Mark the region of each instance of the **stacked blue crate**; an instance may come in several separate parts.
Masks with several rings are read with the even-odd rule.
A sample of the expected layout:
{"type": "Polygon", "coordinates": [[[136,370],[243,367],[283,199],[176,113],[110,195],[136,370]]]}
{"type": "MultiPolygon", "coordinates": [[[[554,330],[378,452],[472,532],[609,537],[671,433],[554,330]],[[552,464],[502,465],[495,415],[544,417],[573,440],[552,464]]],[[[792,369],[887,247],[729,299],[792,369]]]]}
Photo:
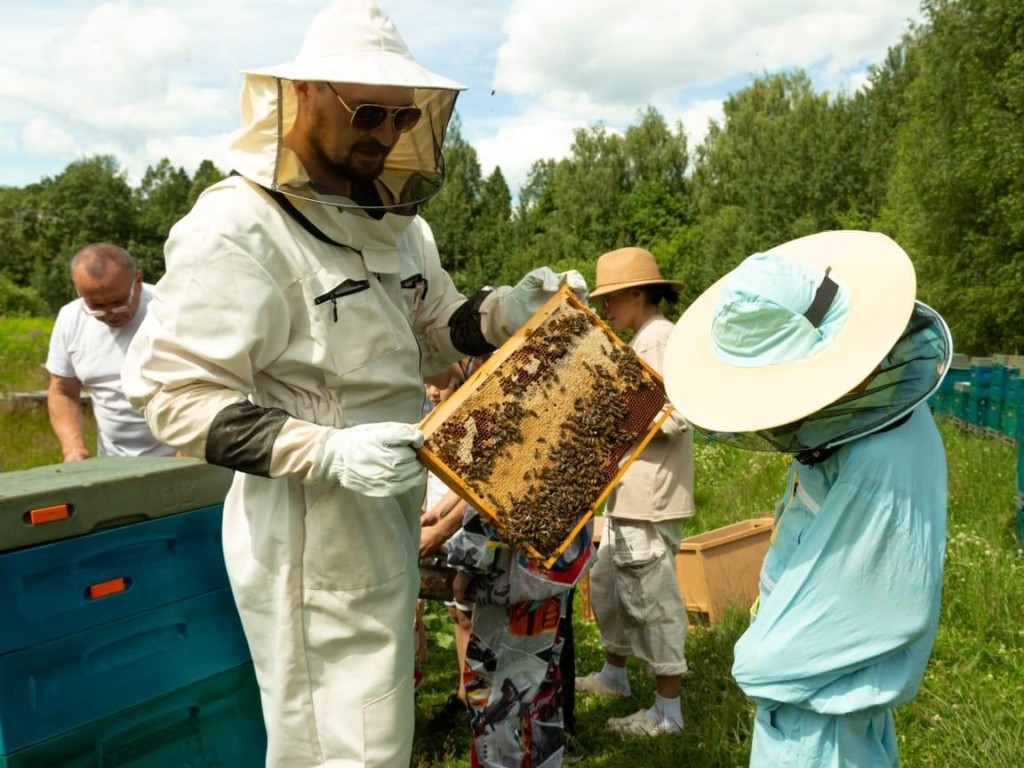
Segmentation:
{"type": "Polygon", "coordinates": [[[0,638],[0,768],[28,768],[54,765],[111,766],[185,765],[195,761],[170,758],[196,750],[208,756],[197,764],[230,768],[262,764],[265,740],[249,653],[228,585],[220,542],[221,507],[231,474],[198,461],[182,459],[92,459],[82,463],[3,474],[0,483],[0,604],[6,627],[0,638]],[[223,739],[222,728],[247,734],[225,751],[211,747],[223,739]]]}
{"type": "Polygon", "coordinates": [[[265,746],[258,689],[250,662],[140,705],[95,721],[8,756],[0,756],[0,766],[7,768],[162,768],[220,768],[224,766],[259,768],[265,764],[265,746]]]}
{"type": "Polygon", "coordinates": [[[966,431],[969,429],[968,415],[968,407],[971,384],[969,380],[954,383],[953,420],[954,425],[959,429],[966,431]]]}
{"type": "Polygon", "coordinates": [[[1006,396],[1006,390],[1011,368],[1010,357],[1006,355],[994,355],[992,359],[988,397],[985,420],[985,433],[990,437],[998,439],[1003,438],[1002,423],[1002,413],[1006,396]]]}
{"type": "Polygon", "coordinates": [[[968,395],[967,420],[969,429],[973,434],[984,435],[987,427],[989,393],[992,377],[992,367],[993,359],[989,357],[973,357],[970,362],[970,381],[971,385],[968,395]]]}
{"type": "Polygon", "coordinates": [[[1008,369],[1005,387],[1005,393],[1001,418],[1001,431],[1003,439],[1012,444],[1016,444],[1018,440],[1019,428],[1019,418],[1022,392],[1023,393],[1020,371],[1016,364],[1008,369]]]}
{"type": "Polygon", "coordinates": [[[969,381],[970,377],[969,358],[965,355],[957,353],[953,355],[951,364],[938,389],[929,400],[933,412],[938,415],[948,415],[956,419],[958,397],[955,389],[956,383],[969,381]]]}

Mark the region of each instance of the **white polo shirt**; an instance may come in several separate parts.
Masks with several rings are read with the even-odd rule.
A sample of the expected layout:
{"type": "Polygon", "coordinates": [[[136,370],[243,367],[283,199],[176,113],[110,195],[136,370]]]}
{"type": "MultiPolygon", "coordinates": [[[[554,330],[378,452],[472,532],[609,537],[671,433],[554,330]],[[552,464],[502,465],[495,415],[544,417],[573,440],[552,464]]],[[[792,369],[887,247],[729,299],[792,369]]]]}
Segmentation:
{"type": "Polygon", "coordinates": [[[59,312],[50,340],[46,369],[53,375],[78,379],[90,396],[97,424],[97,455],[142,456],[174,456],[174,449],[157,441],[150,431],[141,413],[133,408],[124,395],[121,386],[121,371],[128,346],[144,319],[152,294],[152,286],[144,283],[138,310],[131,322],[120,328],[113,328],[83,312],[81,298],[66,304],[59,312]]]}

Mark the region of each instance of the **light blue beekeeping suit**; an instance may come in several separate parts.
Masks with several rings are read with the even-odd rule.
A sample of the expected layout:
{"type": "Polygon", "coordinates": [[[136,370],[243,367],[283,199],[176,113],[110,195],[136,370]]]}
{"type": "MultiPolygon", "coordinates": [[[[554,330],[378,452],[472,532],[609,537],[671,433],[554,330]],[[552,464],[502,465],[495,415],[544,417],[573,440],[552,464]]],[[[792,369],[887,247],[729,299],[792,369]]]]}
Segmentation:
{"type": "Polygon", "coordinates": [[[733,674],[739,685],[757,704],[751,767],[876,768],[900,764],[891,708],[912,699],[917,690],[935,638],[939,614],[945,544],[947,475],[944,449],[927,405],[921,404],[901,426],[847,443],[825,461],[812,467],[793,461],[786,493],[780,505],[772,542],[762,569],[759,606],[754,621],[736,644],[733,674]]]}

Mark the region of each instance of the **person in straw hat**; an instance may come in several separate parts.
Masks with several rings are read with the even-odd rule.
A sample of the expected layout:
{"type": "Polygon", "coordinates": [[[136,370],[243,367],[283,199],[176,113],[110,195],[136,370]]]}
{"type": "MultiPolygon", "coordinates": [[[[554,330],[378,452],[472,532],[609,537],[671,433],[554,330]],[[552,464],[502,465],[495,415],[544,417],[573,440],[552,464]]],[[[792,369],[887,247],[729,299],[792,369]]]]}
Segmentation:
{"type": "Polygon", "coordinates": [[[925,400],[938,388],[952,358],[952,343],[946,323],[934,310],[915,300],[915,273],[909,258],[893,240],[875,232],[837,231],[808,236],[751,256],[700,296],[677,322],[666,351],[666,390],[672,402],[692,424],[716,438],[749,448],[772,449],[794,455],[760,577],[760,594],[750,624],[735,646],[733,676],[757,705],[750,766],[897,766],[899,759],[892,709],[916,695],[934,642],[939,614],[946,529],[947,478],[944,447],[925,400]]]}
{"type": "MultiPolygon", "coordinates": [[[[591,575],[591,602],[605,652],[603,668],[576,681],[576,691],[612,697],[628,697],[632,694],[625,664],[630,656],[644,660],[657,678],[654,704],[627,717],[609,719],[608,728],[626,734],[651,735],[679,731],[683,725],[679,696],[681,675],[687,671],[684,649],[686,626],[685,608],[675,574],[675,555],[681,541],[682,519],[693,516],[693,438],[687,421],[674,410],[609,496],[601,545],[591,575]]],[[[603,306],[603,311],[614,330],[635,332],[630,347],[657,372],[662,373],[665,350],[674,325],[658,310],[662,301],[677,304],[682,283],[663,278],[652,254],[643,248],[627,247],[602,255],[597,262],[596,284],[590,298],[603,306]]]]}
{"type": "Polygon", "coordinates": [[[231,139],[228,156],[235,174],[206,190],[188,215],[173,227],[165,247],[167,272],[156,287],[149,314],[128,352],[123,375],[124,390],[160,440],[236,472],[224,508],[224,549],[227,568],[262,694],[270,766],[402,766],[410,761],[413,727],[414,604],[418,589],[419,514],[426,474],[417,457],[424,379],[466,355],[482,354],[505,342],[563,283],[585,296],[586,285],[579,273],[535,269],[514,287],[504,286],[467,298],[458,292],[441,264],[431,231],[416,211],[444,181],[441,148],[461,85],[419,66],[386,14],[372,0],[337,0],[315,15],[295,61],[246,73],[241,92],[241,126],[231,139]]]}

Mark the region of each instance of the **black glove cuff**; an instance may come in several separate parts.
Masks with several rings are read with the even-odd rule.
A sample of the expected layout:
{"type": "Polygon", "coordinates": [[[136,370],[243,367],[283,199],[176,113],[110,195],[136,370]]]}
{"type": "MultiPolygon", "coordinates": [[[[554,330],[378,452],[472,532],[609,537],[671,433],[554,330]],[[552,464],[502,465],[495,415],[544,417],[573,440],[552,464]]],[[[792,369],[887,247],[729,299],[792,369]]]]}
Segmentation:
{"type": "Polygon", "coordinates": [[[269,477],[271,457],[274,443],[289,414],[278,408],[265,408],[243,401],[223,408],[215,417],[210,427],[206,442],[205,458],[208,463],[255,475],[269,477]]]}
{"type": "Polygon", "coordinates": [[[455,311],[449,319],[450,338],[454,347],[464,355],[473,356],[488,354],[497,349],[485,339],[481,328],[480,307],[485,299],[492,293],[492,289],[484,289],[478,292],[455,311]]]}

